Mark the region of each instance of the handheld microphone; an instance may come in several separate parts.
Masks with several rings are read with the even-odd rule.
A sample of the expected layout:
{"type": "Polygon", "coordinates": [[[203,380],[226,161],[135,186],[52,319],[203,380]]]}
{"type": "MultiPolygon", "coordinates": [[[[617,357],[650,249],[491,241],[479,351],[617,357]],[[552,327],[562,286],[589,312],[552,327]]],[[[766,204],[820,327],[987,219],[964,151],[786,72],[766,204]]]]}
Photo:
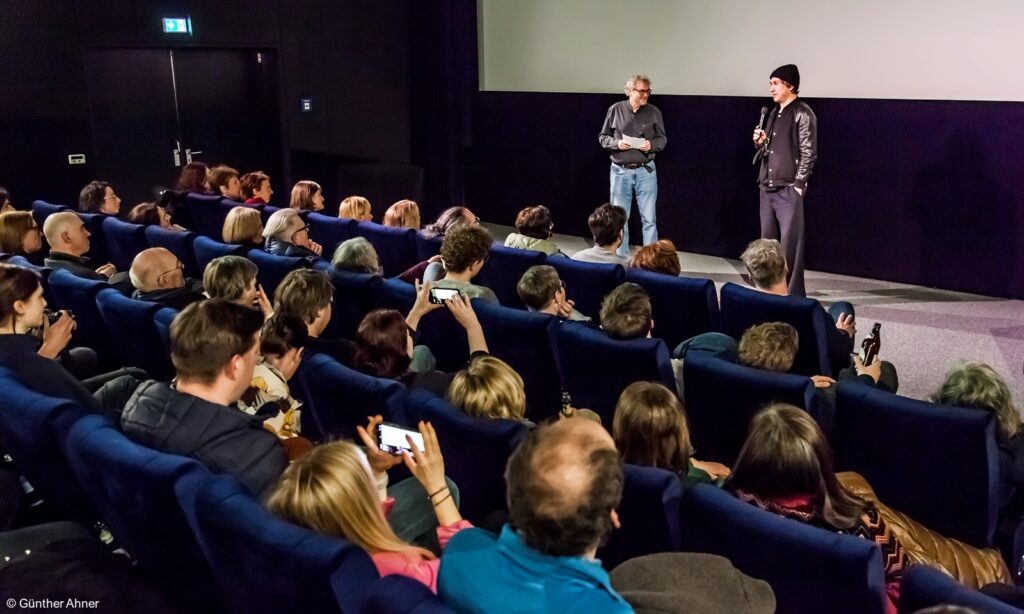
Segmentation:
{"type": "Polygon", "coordinates": [[[762,130],[764,126],[764,122],[768,111],[768,106],[762,106],[760,112],[760,118],[757,126],[758,130],[762,130]]]}

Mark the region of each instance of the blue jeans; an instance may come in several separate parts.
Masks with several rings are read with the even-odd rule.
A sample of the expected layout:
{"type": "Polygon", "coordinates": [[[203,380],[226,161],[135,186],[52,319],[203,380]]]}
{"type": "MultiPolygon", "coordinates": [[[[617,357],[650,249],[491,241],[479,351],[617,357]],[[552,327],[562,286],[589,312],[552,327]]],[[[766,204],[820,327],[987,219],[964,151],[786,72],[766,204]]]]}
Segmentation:
{"type": "MultiPolygon", "coordinates": [[[[635,195],[642,222],[643,244],[647,245],[658,241],[658,234],[656,226],[656,203],[658,190],[656,170],[650,172],[644,168],[627,169],[612,163],[610,169],[610,203],[625,210],[626,218],[623,241],[618,250],[619,255],[629,258],[629,218],[632,206],[632,200],[635,195]]],[[[655,164],[653,160],[647,164],[651,169],[655,169],[655,164]]]]}

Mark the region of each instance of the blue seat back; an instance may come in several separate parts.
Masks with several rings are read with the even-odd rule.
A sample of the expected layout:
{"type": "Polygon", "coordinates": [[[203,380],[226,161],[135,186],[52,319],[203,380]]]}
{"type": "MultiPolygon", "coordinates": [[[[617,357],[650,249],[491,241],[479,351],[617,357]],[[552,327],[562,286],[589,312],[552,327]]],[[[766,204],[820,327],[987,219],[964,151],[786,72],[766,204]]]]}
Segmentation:
{"type": "Polygon", "coordinates": [[[389,227],[374,223],[365,221],[356,223],[355,235],[365,237],[374,247],[376,251],[385,276],[390,277],[398,275],[417,263],[415,248],[415,241],[416,231],[406,228],[389,227]]]}
{"type": "Polygon", "coordinates": [[[1022,610],[987,595],[979,591],[965,586],[949,575],[925,565],[912,565],[905,571],[900,586],[899,612],[916,612],[935,606],[961,606],[973,612],[988,614],[1021,614],[1022,610]]]}
{"type": "Polygon", "coordinates": [[[525,307],[517,294],[517,284],[524,273],[531,267],[545,262],[545,256],[543,252],[506,247],[499,244],[495,244],[490,247],[489,258],[474,281],[476,284],[490,288],[496,295],[499,301],[503,305],[518,307],[525,307]]]}
{"type": "Polygon", "coordinates": [[[155,324],[156,313],[162,308],[160,304],[126,297],[112,289],[103,289],[97,296],[97,305],[109,339],[122,339],[126,334],[130,335],[131,342],[115,343],[114,347],[124,365],[135,366],[145,370],[155,379],[168,380],[173,376],[174,371],[168,354],[164,352],[163,345],[155,324]]]}
{"type": "Polygon", "coordinates": [[[579,322],[564,322],[553,329],[552,341],[563,384],[570,394],[573,406],[579,408],[587,408],[599,413],[605,426],[611,426],[615,406],[622,391],[634,381],[658,381],[675,392],[675,380],[667,346],[659,339],[613,340],[602,331],[579,322]]]}
{"type": "Polygon", "coordinates": [[[221,243],[222,242],[203,236],[197,236],[193,242],[196,264],[201,276],[209,262],[219,257],[229,255],[245,256],[249,250],[245,246],[221,243]]]}
{"type": "Polygon", "coordinates": [[[527,404],[527,417],[535,422],[539,422],[556,414],[561,408],[561,381],[558,367],[550,341],[551,330],[557,325],[557,319],[551,315],[520,310],[475,300],[473,305],[486,337],[490,353],[506,362],[523,378],[527,404]]]}
{"type": "Polygon", "coordinates": [[[130,267],[135,256],[148,247],[144,226],[125,222],[113,217],[108,217],[103,221],[103,225],[110,261],[121,271],[127,271],[130,267]]]}
{"type": "Polygon", "coordinates": [[[306,258],[274,255],[261,249],[251,249],[246,256],[258,266],[257,281],[261,284],[269,299],[272,300],[277,287],[289,272],[302,268],[310,268],[306,258]]]}
{"type": "Polygon", "coordinates": [[[270,216],[275,212],[282,208],[270,205],[266,205],[260,210],[262,221],[265,226],[270,216]]]}
{"type": "Polygon", "coordinates": [[[604,297],[624,281],[625,276],[624,269],[618,264],[598,264],[578,261],[567,258],[549,258],[545,263],[553,266],[558,272],[560,278],[565,284],[567,296],[574,301],[576,309],[597,322],[601,304],[604,297]]]}
{"type": "Polygon", "coordinates": [[[224,215],[220,207],[223,197],[218,195],[203,195],[189,192],[186,196],[186,206],[193,225],[190,229],[201,235],[214,238],[218,240],[222,238],[224,215]]]}
{"type": "Polygon", "coordinates": [[[54,270],[49,267],[36,265],[23,256],[12,256],[6,260],[6,264],[13,265],[29,269],[35,272],[40,276],[43,289],[44,297],[48,303],[53,304],[55,301],[49,287],[49,278],[54,270]]]}
{"type": "Polygon", "coordinates": [[[477,524],[493,511],[507,509],[504,473],[509,456],[527,432],[526,426],[518,422],[470,417],[437,396],[425,390],[417,389],[410,392],[405,400],[405,417],[408,425],[415,425],[419,420],[428,421],[434,426],[445,460],[446,474],[459,486],[461,515],[477,524]]]}
{"type": "Polygon", "coordinates": [[[386,421],[402,422],[401,405],[406,388],[397,381],[379,378],[364,374],[342,365],[329,356],[321,354],[311,354],[304,357],[294,379],[298,385],[308,413],[321,438],[341,438],[358,439],[356,426],[366,426],[367,416],[382,415],[386,421]]]}
{"type": "Polygon", "coordinates": [[[63,448],[74,470],[117,540],[164,589],[167,594],[190,605],[208,608],[221,603],[220,592],[177,499],[175,488],[177,482],[187,476],[210,479],[213,475],[197,461],[184,457],[162,453],[132,442],[108,421],[96,416],[86,416],[69,429],[63,448]]]}
{"type": "Polygon", "coordinates": [[[362,549],[344,540],[315,533],[275,517],[242,485],[230,476],[222,475],[203,483],[183,482],[179,485],[178,496],[194,532],[233,611],[259,613],[298,612],[362,612],[362,602],[379,577],[372,560],[362,549]]]}
{"type": "Polygon", "coordinates": [[[355,220],[327,216],[316,212],[307,214],[306,221],[309,228],[310,238],[323,247],[323,257],[330,260],[338,244],[353,237],[356,225],[355,220]]]}
{"type": "Polygon", "coordinates": [[[813,381],[805,376],[771,372],[732,363],[715,357],[694,354],[688,355],[683,365],[685,404],[694,446],[700,452],[700,459],[720,462],[730,467],[735,460],[746,438],[750,420],[761,409],[774,402],[789,403],[805,410],[821,423],[826,433],[830,431],[831,416],[826,404],[817,397],[813,381]]]}
{"type": "Polygon", "coordinates": [[[724,556],[742,573],[769,582],[775,595],[777,611],[781,613],[815,612],[879,614],[886,611],[885,579],[881,551],[873,542],[853,536],[834,533],[790,519],[780,517],[737,499],[727,492],[705,483],[685,490],[680,507],[682,551],[703,552],[724,556]]]}
{"type": "Polygon", "coordinates": [[[427,260],[431,257],[439,254],[441,246],[443,242],[443,237],[436,237],[426,238],[420,230],[415,237],[415,245],[417,262],[421,262],[427,260]]]}
{"type": "Polygon", "coordinates": [[[64,270],[54,270],[47,281],[56,308],[73,310],[77,325],[73,335],[76,343],[89,347],[96,351],[101,360],[107,365],[112,357],[113,350],[95,299],[101,290],[112,289],[107,282],[82,278],[64,270]]]}
{"type": "Polygon", "coordinates": [[[373,584],[362,611],[367,614],[393,614],[399,612],[403,612],[415,614],[451,614],[455,611],[450,609],[443,600],[422,583],[411,578],[395,574],[391,574],[383,577],[373,584]]]}
{"type": "Polygon", "coordinates": [[[998,515],[999,453],[996,441],[993,413],[981,410],[949,407],[903,397],[853,382],[840,382],[836,399],[836,424],[833,438],[837,470],[859,472],[870,483],[881,501],[942,534],[981,547],[991,546],[998,515]],[[950,484],[957,484],[956,496],[950,496],[950,484]]]}
{"type": "Polygon", "coordinates": [[[376,288],[383,282],[379,276],[368,274],[345,272],[336,270],[326,261],[320,261],[313,266],[317,269],[325,271],[330,275],[334,291],[334,301],[331,320],[323,335],[327,338],[338,338],[355,339],[358,327],[365,315],[375,308],[376,288]]]}
{"type": "Polygon", "coordinates": [[[97,213],[95,214],[76,212],[79,217],[83,222],[86,228],[90,233],[90,249],[88,255],[95,268],[112,261],[108,252],[103,223],[109,216],[97,213]]]}
{"type": "Polygon", "coordinates": [[[163,307],[157,311],[154,317],[154,324],[163,349],[169,357],[171,352],[170,341],[170,327],[179,311],[169,307],[163,307]]]}
{"type": "Polygon", "coordinates": [[[149,247],[161,247],[167,249],[174,254],[183,265],[186,277],[201,278],[203,272],[198,266],[193,245],[197,236],[194,232],[168,230],[155,225],[145,227],[145,235],[149,247]]]}
{"type": "Polygon", "coordinates": [[[223,226],[225,221],[231,210],[237,207],[241,207],[247,209],[253,209],[262,212],[264,205],[245,205],[236,201],[228,199],[222,199],[218,206],[220,211],[220,226],[217,233],[212,237],[218,240],[223,240],[223,226]]]}
{"type": "Polygon", "coordinates": [[[720,295],[722,332],[738,340],[748,328],[765,322],[785,322],[791,324],[797,331],[799,338],[799,348],[790,372],[806,375],[833,375],[829,361],[825,326],[830,324],[826,322],[827,315],[818,302],[812,299],[773,295],[727,282],[723,287],[720,295]]]}
{"type": "Polygon", "coordinates": [[[42,495],[44,501],[62,516],[89,523],[97,520],[99,516],[60,449],[57,434],[87,414],[86,409],[70,401],[41,395],[22,385],[11,371],[0,367],[0,440],[6,453],[12,457],[19,471],[42,495]]]}
{"type": "Polygon", "coordinates": [[[640,284],[651,296],[652,314],[655,324],[652,336],[663,339],[671,350],[683,341],[702,333],[718,331],[720,327],[719,307],[715,286],[712,280],[682,277],[676,277],[635,268],[626,269],[625,281],[640,284]]]}
{"type": "Polygon", "coordinates": [[[33,217],[37,225],[42,229],[46,218],[55,213],[70,210],[67,206],[50,203],[42,200],[37,200],[32,203],[31,209],[33,217]]]}
{"type": "Polygon", "coordinates": [[[607,543],[598,550],[597,556],[606,569],[611,570],[624,561],[640,556],[662,552],[676,552],[680,546],[680,503],[682,496],[682,487],[679,477],[670,471],[656,468],[623,464],[625,480],[622,501],[617,509],[622,527],[613,531],[607,543]]]}

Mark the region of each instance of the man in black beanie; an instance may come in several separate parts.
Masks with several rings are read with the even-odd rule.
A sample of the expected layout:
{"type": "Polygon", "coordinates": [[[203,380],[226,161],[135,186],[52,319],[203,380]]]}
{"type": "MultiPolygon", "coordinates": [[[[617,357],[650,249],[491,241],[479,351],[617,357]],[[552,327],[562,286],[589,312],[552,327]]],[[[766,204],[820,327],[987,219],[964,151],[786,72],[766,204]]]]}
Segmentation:
{"type": "Polygon", "coordinates": [[[753,163],[761,162],[759,170],[761,238],[780,239],[790,270],[788,287],[790,296],[806,296],[804,284],[804,220],[803,203],[809,179],[817,157],[817,124],[815,115],[808,105],[798,98],[800,76],[796,64],[786,64],[774,70],[770,78],[770,92],[775,104],[770,113],[765,127],[758,126],[753,133],[753,142],[757,150],[753,163]]]}

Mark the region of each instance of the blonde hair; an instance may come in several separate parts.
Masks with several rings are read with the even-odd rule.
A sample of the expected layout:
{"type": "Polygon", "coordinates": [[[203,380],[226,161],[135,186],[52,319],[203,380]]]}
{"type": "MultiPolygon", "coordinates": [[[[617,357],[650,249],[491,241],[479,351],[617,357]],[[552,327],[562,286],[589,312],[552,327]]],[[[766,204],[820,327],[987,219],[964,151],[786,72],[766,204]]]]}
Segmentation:
{"type": "Polygon", "coordinates": [[[371,204],[369,200],[361,196],[349,196],[340,202],[338,217],[358,220],[365,216],[371,216],[371,204]]]}
{"type": "Polygon", "coordinates": [[[651,466],[685,473],[689,467],[689,461],[693,453],[685,412],[676,394],[660,383],[639,381],[630,385],[621,393],[615,408],[612,430],[615,443],[623,462],[645,466],[651,466]]]}
{"type": "Polygon", "coordinates": [[[256,238],[262,224],[261,214],[258,210],[250,207],[238,206],[231,209],[225,219],[222,230],[222,237],[225,242],[231,244],[241,244],[253,242],[256,238]]]}
{"type": "Polygon", "coordinates": [[[292,189],[290,197],[290,208],[298,210],[314,210],[314,205],[312,201],[313,196],[321,190],[321,186],[316,182],[309,180],[301,180],[296,183],[292,189]]]}
{"type": "Polygon", "coordinates": [[[770,322],[750,327],[743,334],[740,340],[738,350],[738,360],[743,365],[775,372],[787,372],[792,366],[798,351],[799,345],[798,332],[791,324],[780,322],[770,322]]]}
{"type": "Polygon", "coordinates": [[[525,393],[523,379],[507,363],[495,357],[487,355],[473,359],[466,368],[456,374],[447,392],[447,400],[473,417],[522,421],[525,416],[525,393]]]}
{"type": "Polygon", "coordinates": [[[931,400],[936,403],[960,407],[983,409],[992,412],[996,419],[998,439],[1002,442],[1012,439],[1021,429],[1021,420],[1009,389],[1002,377],[989,365],[979,362],[965,362],[956,366],[948,372],[942,386],[932,395],[931,400]]]}
{"type": "Polygon", "coordinates": [[[389,207],[385,213],[383,221],[383,226],[411,228],[417,231],[420,227],[420,214],[418,206],[416,202],[411,200],[399,200],[389,207]]]}
{"type": "Polygon", "coordinates": [[[382,552],[408,552],[424,559],[436,559],[432,553],[404,542],[397,537],[386,520],[363,452],[349,441],[336,441],[315,447],[305,455],[288,466],[267,502],[268,509],[275,515],[319,533],[344,538],[372,554],[382,552]]]}

